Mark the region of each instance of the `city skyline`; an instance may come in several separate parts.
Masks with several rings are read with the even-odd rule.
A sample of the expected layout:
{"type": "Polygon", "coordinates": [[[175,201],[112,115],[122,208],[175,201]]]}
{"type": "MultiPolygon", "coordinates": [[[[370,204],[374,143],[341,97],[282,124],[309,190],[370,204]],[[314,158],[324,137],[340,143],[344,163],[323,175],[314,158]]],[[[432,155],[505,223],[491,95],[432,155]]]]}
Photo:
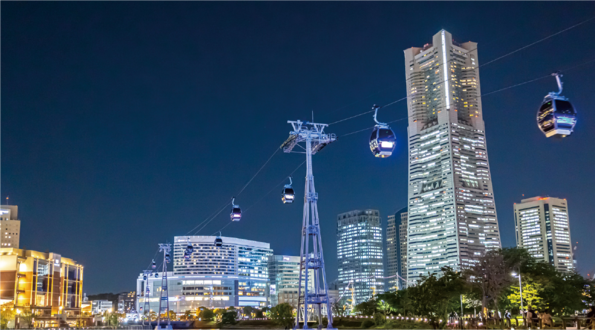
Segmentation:
{"type": "MultiPolygon", "coordinates": [[[[299,255],[304,167],[293,174],[296,203],[282,205],[279,194],[287,176],[304,160],[298,155],[275,156],[245,190],[237,195],[288,135],[287,120],[302,119],[329,123],[368,111],[372,104],[387,104],[404,97],[406,86],[403,49],[431,42],[431,36],[444,29],[462,41],[478,42],[480,65],[584,20],[589,3],[511,3],[504,7],[489,3],[433,4],[431,13],[419,9],[422,5],[406,3],[285,3],[271,4],[181,3],[177,4],[7,3],[3,5],[2,197],[19,206],[20,248],[57,251],[85,266],[85,293],[130,291],[133,278],[150,263],[159,243],[181,236],[223,208],[234,197],[243,210],[241,222],[230,224],[227,208],[198,234],[229,236],[270,243],[275,254],[299,255]],[[562,10],[570,14],[565,22],[545,23],[562,10]],[[397,21],[392,17],[400,11],[412,13],[397,21]]],[[[595,102],[589,73],[591,65],[564,73],[565,93],[577,107],[579,119],[573,135],[561,141],[546,139],[536,126],[535,115],[544,96],[557,88],[552,77],[483,97],[483,110],[502,245],[515,246],[513,203],[525,196],[557,196],[572,203],[571,237],[579,243],[578,270],[585,275],[595,262],[594,256],[581,252],[595,249],[584,229],[591,224],[589,191],[595,179],[585,174],[595,168],[595,159],[583,146],[595,138],[595,117],[586,109],[595,102]]],[[[407,206],[407,124],[405,119],[391,124],[398,141],[392,157],[376,160],[367,147],[373,121],[371,114],[329,126],[339,139],[319,153],[314,163],[328,281],[337,279],[335,215],[354,209],[378,209],[383,218],[407,206]],[[342,136],[369,127],[365,132],[342,136]]],[[[585,37],[591,22],[480,69],[482,92],[487,93],[584,63],[595,48],[585,37]],[[580,47],[580,52],[564,51],[580,47]]],[[[379,111],[379,121],[401,120],[407,113],[405,101],[379,111]]]]}

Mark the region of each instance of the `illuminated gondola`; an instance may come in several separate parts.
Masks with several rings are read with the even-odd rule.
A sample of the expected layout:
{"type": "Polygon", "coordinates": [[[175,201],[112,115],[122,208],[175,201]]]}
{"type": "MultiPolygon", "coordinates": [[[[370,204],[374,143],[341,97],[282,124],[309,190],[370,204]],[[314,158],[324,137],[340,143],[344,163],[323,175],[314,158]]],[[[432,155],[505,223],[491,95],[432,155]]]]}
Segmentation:
{"type": "Polygon", "coordinates": [[[167,263],[170,263],[171,261],[170,255],[169,252],[166,252],[165,256],[164,258],[167,263]]]}
{"type": "Polygon", "coordinates": [[[154,259],[152,261],[152,267],[151,265],[152,269],[156,269],[156,263],[154,259]]]}
{"type": "Polygon", "coordinates": [[[375,111],[374,116],[374,120],[376,123],[370,138],[370,148],[375,157],[385,158],[391,156],[395,148],[396,144],[396,138],[394,133],[387,123],[381,123],[377,121],[377,112],[382,107],[375,105],[371,109],[375,111]]]}
{"type": "Polygon", "coordinates": [[[240,208],[239,205],[235,205],[235,198],[233,198],[232,201],[232,209],[230,215],[231,221],[240,221],[241,217],[241,213],[242,213],[240,208]]]}
{"type": "Polygon", "coordinates": [[[292,187],[292,182],[291,177],[289,177],[290,183],[285,185],[282,192],[282,200],[284,204],[289,204],[293,203],[295,197],[293,188],[292,187]]]}
{"type": "Polygon", "coordinates": [[[547,138],[552,137],[565,137],[572,133],[577,121],[576,116],[577,113],[574,107],[567,98],[561,95],[563,88],[563,83],[561,80],[562,75],[558,72],[551,74],[556,77],[556,80],[559,88],[558,92],[551,92],[546,95],[537,113],[537,124],[541,131],[545,134],[547,138]]]}
{"type": "Polygon", "coordinates": [[[220,235],[216,237],[214,243],[216,247],[221,247],[223,243],[223,241],[220,235]]]}

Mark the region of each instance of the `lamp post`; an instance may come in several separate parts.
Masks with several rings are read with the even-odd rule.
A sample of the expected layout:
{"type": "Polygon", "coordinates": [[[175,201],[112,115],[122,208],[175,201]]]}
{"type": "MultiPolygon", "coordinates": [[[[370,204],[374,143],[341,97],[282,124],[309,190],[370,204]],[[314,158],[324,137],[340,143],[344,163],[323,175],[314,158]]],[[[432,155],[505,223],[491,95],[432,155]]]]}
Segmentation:
{"type": "MultiPolygon", "coordinates": [[[[520,301],[521,308],[520,311],[521,315],[523,319],[523,323],[525,323],[525,320],[523,312],[523,299],[522,282],[520,268],[519,269],[519,275],[518,273],[519,283],[520,301]]],[[[512,273],[512,274],[515,278],[517,275],[516,273],[512,273]]]]}

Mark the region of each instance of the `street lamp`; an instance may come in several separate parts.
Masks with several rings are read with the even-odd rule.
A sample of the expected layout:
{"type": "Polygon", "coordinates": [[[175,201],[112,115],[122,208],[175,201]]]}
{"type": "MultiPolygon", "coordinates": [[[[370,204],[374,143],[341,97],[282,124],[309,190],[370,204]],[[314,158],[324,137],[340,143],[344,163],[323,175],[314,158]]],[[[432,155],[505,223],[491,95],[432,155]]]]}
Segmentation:
{"type": "MultiPolygon", "coordinates": [[[[523,307],[523,301],[522,286],[522,282],[520,270],[519,268],[518,279],[519,277],[519,284],[520,300],[521,308],[520,313],[523,319],[523,322],[525,322],[524,320],[523,307]]],[[[513,272],[512,275],[513,277],[517,277],[517,274],[513,272]]]]}

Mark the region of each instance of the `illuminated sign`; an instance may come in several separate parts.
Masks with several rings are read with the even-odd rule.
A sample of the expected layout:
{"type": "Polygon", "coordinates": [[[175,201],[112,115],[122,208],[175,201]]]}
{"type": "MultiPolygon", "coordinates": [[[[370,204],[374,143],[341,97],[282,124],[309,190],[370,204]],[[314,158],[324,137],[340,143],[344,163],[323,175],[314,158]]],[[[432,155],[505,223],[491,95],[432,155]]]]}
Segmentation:
{"type": "Polygon", "coordinates": [[[290,261],[290,257],[284,256],[283,257],[283,261],[290,261]]]}

